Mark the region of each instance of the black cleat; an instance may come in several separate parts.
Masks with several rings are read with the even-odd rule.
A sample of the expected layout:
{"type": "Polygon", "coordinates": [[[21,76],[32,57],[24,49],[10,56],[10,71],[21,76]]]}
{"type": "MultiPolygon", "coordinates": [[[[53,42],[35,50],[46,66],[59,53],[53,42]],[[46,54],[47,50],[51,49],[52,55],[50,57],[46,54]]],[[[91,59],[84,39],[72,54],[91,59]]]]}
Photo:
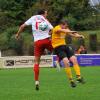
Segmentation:
{"type": "Polygon", "coordinates": [[[77,78],[77,82],[84,84],[85,82],[82,76],[81,78],[77,78]]]}
{"type": "Polygon", "coordinates": [[[70,82],[71,87],[74,87],[72,88],[76,87],[76,84],[73,80],[71,81],[70,82]]]}
{"type": "Polygon", "coordinates": [[[35,88],[38,92],[39,89],[39,84],[37,84],[35,88]]]}

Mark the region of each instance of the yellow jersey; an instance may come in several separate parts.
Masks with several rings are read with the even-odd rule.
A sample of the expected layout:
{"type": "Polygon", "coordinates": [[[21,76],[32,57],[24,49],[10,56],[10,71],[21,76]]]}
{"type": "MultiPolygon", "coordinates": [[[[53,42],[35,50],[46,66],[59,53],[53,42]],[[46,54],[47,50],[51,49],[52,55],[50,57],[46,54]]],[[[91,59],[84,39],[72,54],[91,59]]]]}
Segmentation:
{"type": "Polygon", "coordinates": [[[57,30],[61,29],[60,25],[57,26],[56,25],[53,29],[52,34],[52,44],[53,48],[55,48],[62,45],[66,45],[65,39],[66,33],[62,32],[56,33],[57,30]]]}

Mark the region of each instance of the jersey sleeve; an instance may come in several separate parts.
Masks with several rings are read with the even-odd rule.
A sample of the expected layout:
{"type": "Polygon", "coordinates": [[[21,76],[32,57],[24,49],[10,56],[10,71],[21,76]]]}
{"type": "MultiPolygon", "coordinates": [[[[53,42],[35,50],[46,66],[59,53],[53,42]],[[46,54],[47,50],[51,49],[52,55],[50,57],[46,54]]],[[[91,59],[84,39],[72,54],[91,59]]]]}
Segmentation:
{"type": "Polygon", "coordinates": [[[56,32],[60,29],[62,29],[58,26],[57,26],[52,30],[55,32],[56,32]]]}
{"type": "Polygon", "coordinates": [[[33,21],[34,21],[34,17],[32,17],[26,21],[25,24],[28,25],[32,25],[33,21]]]}
{"type": "Polygon", "coordinates": [[[49,29],[52,30],[53,29],[53,25],[52,27],[51,23],[48,22],[49,29]]]}

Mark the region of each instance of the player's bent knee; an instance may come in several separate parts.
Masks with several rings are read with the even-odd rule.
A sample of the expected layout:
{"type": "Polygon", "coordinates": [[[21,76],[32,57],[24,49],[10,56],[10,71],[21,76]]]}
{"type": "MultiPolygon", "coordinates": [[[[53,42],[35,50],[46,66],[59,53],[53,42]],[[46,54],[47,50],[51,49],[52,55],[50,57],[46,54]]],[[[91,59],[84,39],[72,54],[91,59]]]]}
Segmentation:
{"type": "Polygon", "coordinates": [[[63,58],[63,62],[69,63],[69,61],[67,57],[65,58],[63,58]]]}
{"type": "Polygon", "coordinates": [[[77,62],[77,58],[74,56],[73,55],[70,59],[71,62],[75,64],[79,63],[77,62]]]}
{"type": "Polygon", "coordinates": [[[63,58],[63,60],[65,67],[67,66],[68,67],[69,66],[69,62],[68,58],[63,58]]]}

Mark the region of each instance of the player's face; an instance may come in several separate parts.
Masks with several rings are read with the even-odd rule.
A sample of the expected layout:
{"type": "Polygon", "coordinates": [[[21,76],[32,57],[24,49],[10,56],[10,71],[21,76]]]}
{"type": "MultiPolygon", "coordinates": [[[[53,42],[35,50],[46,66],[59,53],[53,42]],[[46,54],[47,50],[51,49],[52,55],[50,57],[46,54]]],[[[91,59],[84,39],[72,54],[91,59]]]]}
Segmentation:
{"type": "Polygon", "coordinates": [[[64,29],[68,28],[68,25],[67,24],[63,24],[62,27],[62,29],[64,29]]]}

